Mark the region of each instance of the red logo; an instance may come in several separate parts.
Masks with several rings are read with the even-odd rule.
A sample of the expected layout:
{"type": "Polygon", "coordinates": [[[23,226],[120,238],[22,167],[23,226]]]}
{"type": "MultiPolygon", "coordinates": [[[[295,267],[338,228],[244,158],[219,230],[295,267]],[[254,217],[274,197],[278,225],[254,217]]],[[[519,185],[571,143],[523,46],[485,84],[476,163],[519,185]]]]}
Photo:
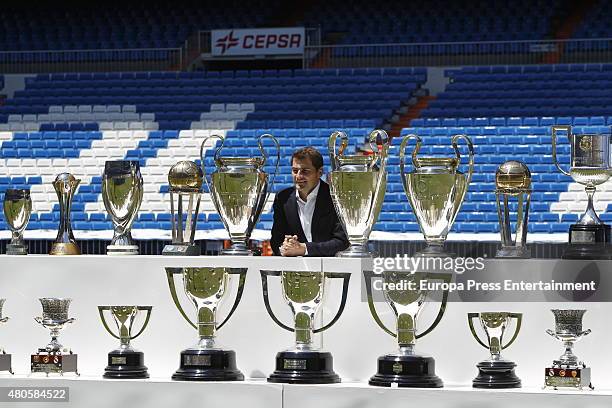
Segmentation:
{"type": "Polygon", "coordinates": [[[229,34],[223,37],[219,38],[216,42],[216,47],[220,47],[221,49],[221,54],[223,54],[230,48],[238,45],[239,43],[239,38],[234,37],[233,35],[234,33],[232,29],[229,34]]]}

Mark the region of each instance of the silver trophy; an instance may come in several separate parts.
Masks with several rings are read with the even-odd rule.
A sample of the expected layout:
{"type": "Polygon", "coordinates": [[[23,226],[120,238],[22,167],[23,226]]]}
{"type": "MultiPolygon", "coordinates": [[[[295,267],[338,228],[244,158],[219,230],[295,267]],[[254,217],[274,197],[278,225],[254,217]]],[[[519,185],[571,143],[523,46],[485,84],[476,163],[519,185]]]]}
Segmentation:
{"type": "Polygon", "coordinates": [[[584,362],[580,361],[573,351],[574,344],[585,336],[591,333],[590,329],[582,330],[582,319],[587,310],[575,309],[570,309],[564,310],[556,309],[552,309],[555,319],[555,330],[547,329],[546,333],[563,343],[565,351],[558,359],[554,360],[551,367],[546,368],[545,379],[545,387],[551,387],[555,389],[562,387],[571,387],[581,389],[585,387],[592,389],[590,367],[587,367],[584,362]]]}
{"type": "Polygon", "coordinates": [[[612,251],[609,246],[612,242],[612,235],[610,226],[603,223],[594,209],[593,198],[597,186],[606,182],[612,175],[612,168],[610,164],[610,134],[572,133],[572,128],[568,126],[552,126],[552,153],[553,161],[558,170],[568,176],[572,177],[574,181],[585,186],[588,202],[586,210],[577,223],[570,226],[569,243],[570,243],[562,258],[573,259],[612,259],[612,251]],[[560,130],[566,132],[570,143],[570,164],[569,171],[565,171],[561,166],[557,158],[557,134],[560,130]]]}
{"type": "Polygon", "coordinates": [[[232,244],[230,248],[222,251],[222,255],[253,255],[248,248],[248,241],[266,203],[277,173],[280,161],[280,147],[277,140],[271,134],[264,134],[259,137],[258,144],[262,156],[257,158],[237,157],[221,157],[220,154],[226,140],[217,134],[206,137],[202,143],[200,154],[202,167],[213,203],[229,235],[232,244]],[[205,146],[209,140],[219,139],[222,143],[215,149],[214,160],[217,170],[210,175],[210,180],[206,177],[205,162],[205,146]],[[264,169],[268,156],[263,147],[264,139],[271,139],[277,150],[275,172],[271,181],[264,169]]]}
{"type": "Polygon", "coordinates": [[[140,336],[147,326],[151,315],[152,306],[98,306],[99,314],[103,325],[109,334],[120,341],[119,347],[108,353],[108,363],[103,376],[106,378],[149,378],[147,368],[144,364],[144,353],[133,348],[130,341],[140,336]],[[133,328],[136,317],[144,312],[146,315],[139,331],[133,328]],[[109,312],[117,328],[118,335],[109,327],[104,312],[109,312]]]}
{"type": "Polygon", "coordinates": [[[188,381],[242,381],[245,377],[238,369],[236,365],[236,355],[234,351],[222,348],[216,341],[216,333],[229,319],[236,309],[242,296],[247,269],[243,268],[208,267],[195,267],[173,268],[167,267],[166,272],[172,298],[180,313],[190,325],[198,331],[199,339],[197,344],[181,352],[179,369],[173,374],[172,379],[188,381]],[[217,319],[217,309],[221,301],[226,299],[231,277],[238,277],[236,297],[232,307],[226,318],[219,323],[217,319]],[[184,292],[195,308],[197,324],[189,317],[182,306],[177,293],[174,275],[181,275],[184,292]]]}
{"type": "Polygon", "coordinates": [[[527,166],[523,163],[519,161],[507,161],[498,167],[496,174],[496,192],[498,216],[501,239],[501,248],[496,252],[496,257],[501,258],[531,258],[531,252],[526,245],[526,240],[528,229],[528,218],[531,194],[531,174],[527,166]],[[512,236],[512,228],[511,213],[510,203],[516,199],[517,210],[516,217],[516,230],[514,238],[512,236]]]}
{"type": "Polygon", "coordinates": [[[11,231],[12,237],[10,243],[7,244],[6,255],[27,255],[27,247],[24,242],[23,237],[23,232],[26,228],[29,221],[32,210],[32,203],[29,189],[7,189],[4,196],[3,208],[5,219],[8,226],[11,231]]]}
{"type": "Polygon", "coordinates": [[[350,155],[344,154],[348,144],[348,136],[343,132],[333,132],[328,141],[328,146],[331,164],[331,171],[328,176],[328,183],[330,187],[330,192],[334,206],[350,243],[349,248],[336,254],[341,257],[364,258],[373,256],[368,247],[369,236],[381,210],[386,188],[386,163],[389,146],[389,138],[385,130],[373,130],[369,136],[369,142],[373,155],[350,155]],[[336,152],[336,142],[338,138],[342,141],[338,152],[336,152]],[[377,142],[381,142],[381,149],[378,148],[377,142]]]}
{"type": "MultiPolygon", "coordinates": [[[[11,374],[15,374],[12,370],[11,359],[11,354],[7,354],[5,350],[0,346],[0,372],[7,371],[11,374]]],[[[6,299],[0,299],[0,325],[7,322],[10,318],[3,316],[2,312],[4,303],[6,299]]]]}
{"type": "Polygon", "coordinates": [[[427,303],[428,290],[422,286],[422,282],[435,281],[440,281],[450,285],[452,275],[448,273],[437,273],[398,271],[385,271],[377,278],[381,280],[380,289],[383,293],[385,301],[389,305],[395,316],[395,326],[393,330],[389,329],[380,318],[374,303],[373,281],[375,274],[371,271],[364,271],[367,298],[370,311],[375,321],[384,331],[397,339],[398,349],[378,358],[378,372],[370,378],[369,385],[390,387],[393,383],[400,387],[438,388],[443,386],[443,382],[435,373],[435,362],[434,357],[422,354],[416,350],[416,340],[430,333],[440,322],[445,312],[449,291],[443,290],[442,297],[436,318],[428,328],[417,333],[418,328],[417,322],[419,314],[427,303]]]}
{"type": "Polygon", "coordinates": [[[107,248],[107,255],[137,255],[139,251],[131,236],[131,227],[138,214],[143,198],[143,182],[138,161],[106,161],[104,173],[102,177],[102,196],[105,207],[114,225],[114,235],[110,244],[107,248]]]}
{"type": "Polygon", "coordinates": [[[76,320],[68,317],[68,310],[72,299],[60,298],[39,298],[42,306],[42,316],[33,318],[42,326],[50,330],[51,340],[44,348],[40,348],[37,353],[31,356],[31,373],[58,373],[62,375],[67,372],[75,372],[78,376],[77,365],[77,355],[72,353],[72,351],[59,343],[58,338],[60,331],[66,325],[76,320]]]}
{"type": "Polygon", "coordinates": [[[404,137],[400,146],[400,171],[403,181],[404,189],[417,220],[426,242],[426,247],[414,256],[448,257],[453,255],[444,251],[444,244],[462,204],[472,178],[474,163],[474,149],[471,141],[466,135],[455,135],[452,139],[452,146],[455,152],[455,157],[417,157],[421,144],[421,139],[416,135],[411,134],[404,137]],[[466,141],[469,153],[468,174],[463,174],[459,169],[461,158],[458,146],[460,138],[466,141]],[[409,141],[416,138],[416,145],[412,153],[412,162],[414,169],[410,173],[405,173],[405,149],[409,141]]]}
{"type": "Polygon", "coordinates": [[[284,329],[295,333],[295,345],[289,349],[276,354],[276,369],[268,378],[268,382],[281,383],[310,384],[339,383],[341,378],[333,371],[333,358],[330,352],[320,350],[313,342],[313,335],[324,331],[331,327],[340,317],[345,307],[348,291],[350,273],[335,273],[315,271],[276,271],[260,270],[265,307],[274,322],[284,329]],[[326,283],[328,279],[343,279],[343,285],[340,303],[337,313],[329,323],[315,329],[315,320],[323,302],[326,283]],[[283,297],[290,308],[293,315],[293,321],[291,325],[284,324],[277,318],[270,305],[268,286],[268,280],[271,276],[280,277],[283,297]]]}
{"type": "Polygon", "coordinates": [[[171,244],[165,246],[162,252],[163,255],[178,255],[197,256],[201,254],[200,246],[194,242],[201,196],[201,189],[203,181],[203,177],[201,169],[193,161],[180,161],[171,168],[168,175],[168,180],[170,187],[170,197],[172,221],[172,240],[171,244]]]}
{"type": "Polygon", "coordinates": [[[60,221],[58,229],[58,233],[56,239],[51,245],[50,255],[80,255],[81,251],[77,244],[72,231],[70,215],[72,202],[75,193],[81,181],[69,173],[61,173],[56,178],[53,185],[58,197],[60,212],[60,221]]]}
{"type": "Polygon", "coordinates": [[[502,358],[501,351],[510,346],[516,339],[521,327],[522,317],[522,313],[500,312],[483,312],[481,313],[468,313],[468,322],[471,333],[479,344],[488,350],[490,354],[489,358],[478,363],[477,367],[479,371],[478,375],[473,381],[473,387],[478,388],[516,388],[521,387],[521,381],[516,375],[514,371],[516,363],[502,358]],[[508,327],[513,320],[515,321],[514,328],[514,333],[509,340],[504,345],[504,336],[508,327]],[[486,341],[481,340],[475,328],[474,323],[477,318],[480,324],[486,335],[486,341]]]}

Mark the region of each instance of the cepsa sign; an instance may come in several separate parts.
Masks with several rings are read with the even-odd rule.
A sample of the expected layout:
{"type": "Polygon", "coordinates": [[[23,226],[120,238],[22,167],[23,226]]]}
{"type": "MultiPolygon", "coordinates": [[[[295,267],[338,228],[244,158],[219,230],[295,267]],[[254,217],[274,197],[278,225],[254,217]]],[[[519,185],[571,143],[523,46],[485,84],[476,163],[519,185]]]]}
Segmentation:
{"type": "Polygon", "coordinates": [[[221,30],[213,30],[211,33],[211,43],[212,55],[217,57],[236,56],[273,55],[296,55],[303,54],[305,39],[305,30],[302,26],[292,28],[245,29],[221,30]]]}

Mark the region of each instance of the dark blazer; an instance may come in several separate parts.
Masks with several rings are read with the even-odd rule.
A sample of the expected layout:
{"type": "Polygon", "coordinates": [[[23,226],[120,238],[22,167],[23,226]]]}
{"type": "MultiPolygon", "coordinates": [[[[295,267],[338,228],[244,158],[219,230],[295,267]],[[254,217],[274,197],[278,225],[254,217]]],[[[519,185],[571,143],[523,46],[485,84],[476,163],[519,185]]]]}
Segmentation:
{"type": "Polygon", "coordinates": [[[280,255],[280,247],[284,241],[285,235],[296,235],[300,243],[306,243],[308,256],[333,256],[338,252],[345,249],[349,246],[349,242],[337,215],[332,201],[328,184],[321,180],[311,224],[312,242],[307,242],[298,214],[298,207],[295,186],[285,189],[276,194],[273,206],[274,214],[274,221],[272,229],[271,246],[275,255],[280,255]]]}

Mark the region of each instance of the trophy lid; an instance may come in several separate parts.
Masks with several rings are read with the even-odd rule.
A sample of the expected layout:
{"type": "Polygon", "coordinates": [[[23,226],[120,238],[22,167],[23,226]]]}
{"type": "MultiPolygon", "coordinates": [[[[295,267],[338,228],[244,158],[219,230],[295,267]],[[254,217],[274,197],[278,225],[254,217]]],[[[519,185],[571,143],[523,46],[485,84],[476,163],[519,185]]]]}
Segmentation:
{"type": "Polygon", "coordinates": [[[183,192],[199,192],[201,189],[203,181],[203,173],[200,167],[196,165],[193,161],[181,161],[173,165],[168,174],[168,182],[172,191],[183,192]]]}
{"type": "Polygon", "coordinates": [[[499,166],[496,172],[496,188],[499,190],[528,190],[531,186],[531,174],[527,166],[523,162],[511,160],[505,162],[499,166]]]}
{"type": "Polygon", "coordinates": [[[30,197],[30,190],[28,189],[7,189],[5,193],[5,200],[16,200],[29,199],[30,197]]]}
{"type": "Polygon", "coordinates": [[[219,157],[216,159],[218,167],[229,168],[242,168],[255,169],[263,167],[265,163],[265,159],[262,157],[257,157],[253,158],[249,157],[219,157]]]}

